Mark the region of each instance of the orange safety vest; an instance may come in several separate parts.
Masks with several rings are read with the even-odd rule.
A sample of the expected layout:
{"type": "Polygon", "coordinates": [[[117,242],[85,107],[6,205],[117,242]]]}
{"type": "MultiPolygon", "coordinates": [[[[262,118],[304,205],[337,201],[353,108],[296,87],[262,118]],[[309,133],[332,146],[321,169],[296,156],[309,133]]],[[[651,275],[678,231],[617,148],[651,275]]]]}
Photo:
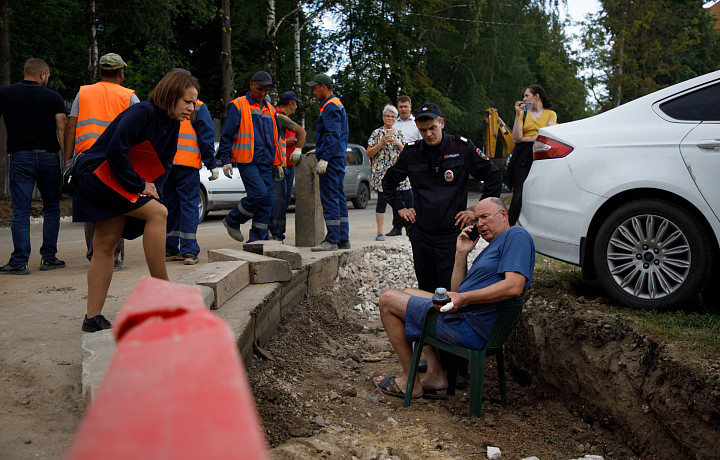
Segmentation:
{"type": "Polygon", "coordinates": [[[269,104],[263,104],[262,109],[258,103],[251,106],[246,96],[242,96],[233,100],[232,102],[241,114],[241,121],[237,133],[234,135],[232,147],[232,161],[239,163],[248,163],[252,162],[254,154],[254,131],[252,121],[252,114],[270,114],[265,116],[271,117],[273,125],[273,136],[277,141],[275,145],[275,154],[273,165],[280,165],[284,163],[279,146],[279,138],[277,125],[275,117],[276,113],[275,108],[269,104]]]}
{"type": "MultiPolygon", "coordinates": [[[[189,118],[182,121],[180,125],[177,150],[173,162],[174,165],[180,165],[192,167],[198,169],[202,169],[201,155],[197,138],[197,134],[191,123],[189,118]]],[[[198,99],[196,102],[196,112],[203,103],[198,99]]]]}
{"type": "Polygon", "coordinates": [[[135,91],[115,83],[102,81],[91,85],[81,86],[78,99],[79,107],[75,136],[75,149],[78,154],[89,149],[115,118],[119,114],[129,107],[131,95],[135,91]]]}
{"type": "MultiPolygon", "coordinates": [[[[280,137],[279,136],[279,140],[281,151],[282,157],[284,161],[282,166],[285,167],[288,165],[295,165],[292,163],[289,160],[288,154],[292,154],[296,148],[295,146],[291,147],[289,153],[287,149],[286,139],[289,137],[296,137],[296,134],[292,131],[286,129],[285,135],[280,137]]],[[[276,109],[277,113],[284,115],[288,116],[279,109],[276,109]]]]}

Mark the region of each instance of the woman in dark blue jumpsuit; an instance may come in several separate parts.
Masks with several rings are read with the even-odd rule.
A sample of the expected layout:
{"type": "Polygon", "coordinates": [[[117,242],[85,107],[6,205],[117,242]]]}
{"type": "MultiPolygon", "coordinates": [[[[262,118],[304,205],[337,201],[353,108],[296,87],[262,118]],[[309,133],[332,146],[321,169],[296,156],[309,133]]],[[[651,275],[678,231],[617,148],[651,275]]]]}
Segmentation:
{"type": "Polygon", "coordinates": [[[94,252],[87,275],[88,283],[87,313],[81,329],[88,333],[110,328],[111,324],[101,313],[113,274],[113,249],[119,238],[134,239],[143,234],[143,247],[150,275],[162,279],[168,279],[164,256],[167,210],[159,200],[158,190],[172,164],[176,150],[180,121],[188,117],[194,109],[199,87],[198,80],[185,71],[175,70],[165,75],[150,93],[148,100],[132,106],[119,115],[78,162],[79,177],[73,199],[73,222],[97,222],[93,242],[94,252]],[[135,170],[130,162],[129,149],[148,140],[166,172],[153,182],[146,182],[135,170]],[[140,195],[135,202],[125,198],[94,175],[95,171],[106,159],[125,191],[140,195]]]}

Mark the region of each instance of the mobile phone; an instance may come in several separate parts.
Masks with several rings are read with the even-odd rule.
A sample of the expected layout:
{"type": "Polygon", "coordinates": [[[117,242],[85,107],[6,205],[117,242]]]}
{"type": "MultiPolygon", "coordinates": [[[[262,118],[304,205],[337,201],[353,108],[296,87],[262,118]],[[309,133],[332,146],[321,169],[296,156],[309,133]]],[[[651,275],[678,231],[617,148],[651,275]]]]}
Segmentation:
{"type": "Polygon", "coordinates": [[[479,237],[480,236],[479,231],[477,227],[477,225],[473,225],[471,229],[468,234],[469,239],[472,241],[476,241],[479,237]]]}
{"type": "Polygon", "coordinates": [[[521,105],[522,105],[524,110],[526,111],[530,111],[532,108],[533,103],[531,102],[522,102],[521,105]]]}

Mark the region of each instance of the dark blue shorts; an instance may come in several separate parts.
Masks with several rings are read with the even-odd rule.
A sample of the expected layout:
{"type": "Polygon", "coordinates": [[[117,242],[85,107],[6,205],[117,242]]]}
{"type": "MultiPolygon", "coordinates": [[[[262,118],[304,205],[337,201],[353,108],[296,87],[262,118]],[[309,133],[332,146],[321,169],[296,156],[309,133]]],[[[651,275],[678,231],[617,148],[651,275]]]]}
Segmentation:
{"type": "MultiPolygon", "coordinates": [[[[485,347],[487,340],[476,333],[462,315],[455,313],[441,313],[437,321],[435,331],[435,338],[452,345],[456,345],[475,350],[481,350],[485,347]]],[[[430,309],[434,308],[431,299],[413,296],[408,301],[406,312],[405,333],[407,341],[411,343],[419,339],[426,314],[430,309]]]]}

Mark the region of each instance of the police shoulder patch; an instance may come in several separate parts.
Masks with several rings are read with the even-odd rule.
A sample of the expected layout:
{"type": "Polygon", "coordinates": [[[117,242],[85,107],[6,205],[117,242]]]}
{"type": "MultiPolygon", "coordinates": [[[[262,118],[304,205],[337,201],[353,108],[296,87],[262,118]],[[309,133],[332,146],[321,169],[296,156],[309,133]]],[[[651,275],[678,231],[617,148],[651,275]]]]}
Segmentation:
{"type": "Polygon", "coordinates": [[[412,141],[410,142],[409,142],[405,145],[407,146],[411,146],[415,145],[417,141],[412,141]]]}
{"type": "Polygon", "coordinates": [[[462,136],[459,136],[459,138],[462,142],[467,143],[468,143],[468,139],[462,136]]]}
{"type": "Polygon", "coordinates": [[[489,159],[483,152],[480,148],[476,148],[476,154],[481,158],[485,160],[489,160],[489,159]]]}

